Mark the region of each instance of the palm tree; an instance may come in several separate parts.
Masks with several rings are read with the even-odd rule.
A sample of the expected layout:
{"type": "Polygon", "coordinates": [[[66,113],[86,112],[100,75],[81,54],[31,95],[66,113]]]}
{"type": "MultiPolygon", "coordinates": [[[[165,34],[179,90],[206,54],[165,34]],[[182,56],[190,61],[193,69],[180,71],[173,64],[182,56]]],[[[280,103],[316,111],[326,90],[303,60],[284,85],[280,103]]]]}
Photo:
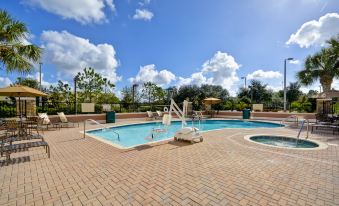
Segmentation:
{"type": "Polygon", "coordinates": [[[327,42],[330,46],[330,47],[332,50],[332,56],[333,54],[332,58],[335,59],[335,68],[338,69],[339,69],[339,34],[335,37],[334,37],[327,41],[327,42]]]}
{"type": "Polygon", "coordinates": [[[319,52],[313,55],[307,57],[304,64],[304,70],[297,73],[297,77],[302,84],[308,86],[312,84],[319,79],[324,92],[330,91],[332,83],[334,78],[339,77],[339,64],[338,42],[339,36],[327,41],[331,45],[327,48],[324,48],[319,52]]]}
{"type": "Polygon", "coordinates": [[[25,43],[28,36],[29,32],[25,24],[12,18],[5,10],[0,10],[0,60],[8,72],[17,71],[23,73],[30,72],[33,68],[33,63],[38,63],[41,56],[42,49],[36,46],[31,44],[25,43]]]}

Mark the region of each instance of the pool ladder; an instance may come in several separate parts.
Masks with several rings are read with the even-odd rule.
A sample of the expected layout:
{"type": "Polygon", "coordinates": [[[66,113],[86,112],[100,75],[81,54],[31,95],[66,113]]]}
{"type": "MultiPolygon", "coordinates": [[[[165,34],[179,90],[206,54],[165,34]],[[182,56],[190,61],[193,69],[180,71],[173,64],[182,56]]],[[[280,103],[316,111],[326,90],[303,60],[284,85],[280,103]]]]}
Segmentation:
{"type": "Polygon", "coordinates": [[[301,127],[300,128],[297,136],[297,140],[301,139],[300,138],[301,131],[303,130],[305,123],[306,121],[307,123],[307,128],[306,139],[308,139],[309,135],[309,120],[307,119],[303,119],[301,123],[301,127]]]}
{"type": "MultiPolygon", "coordinates": [[[[87,119],[84,121],[84,125],[83,138],[87,137],[86,136],[86,125],[87,121],[90,121],[98,125],[103,126],[101,129],[107,129],[108,127],[109,126],[104,126],[104,125],[92,119],[87,119]]],[[[112,130],[114,134],[115,133],[118,137],[118,141],[120,141],[120,137],[119,133],[115,132],[117,131],[112,130]]]]}

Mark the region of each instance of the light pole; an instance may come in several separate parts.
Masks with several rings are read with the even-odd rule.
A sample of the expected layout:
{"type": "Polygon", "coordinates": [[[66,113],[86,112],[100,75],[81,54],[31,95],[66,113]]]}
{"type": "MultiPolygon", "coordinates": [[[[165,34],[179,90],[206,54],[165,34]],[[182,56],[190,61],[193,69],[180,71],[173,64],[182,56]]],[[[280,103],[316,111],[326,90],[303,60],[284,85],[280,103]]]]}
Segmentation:
{"type": "Polygon", "coordinates": [[[39,65],[39,88],[40,92],[42,88],[42,64],[44,63],[40,62],[39,65]]]}
{"type": "Polygon", "coordinates": [[[75,76],[74,79],[74,96],[75,100],[74,104],[75,110],[75,115],[77,115],[77,86],[78,76],[75,76]]]}
{"type": "Polygon", "coordinates": [[[291,58],[284,59],[284,112],[286,112],[287,108],[287,104],[286,95],[287,91],[286,90],[286,67],[287,61],[290,61],[294,59],[290,57],[291,58]]]}
{"type": "Polygon", "coordinates": [[[245,87],[244,87],[246,90],[247,86],[247,80],[246,75],[245,77],[241,77],[241,79],[244,79],[244,83],[245,87]]]}
{"type": "MultiPolygon", "coordinates": [[[[42,88],[42,64],[44,63],[40,62],[39,63],[39,89],[41,92],[42,88]]],[[[40,106],[42,103],[42,97],[39,98],[40,106]]]]}

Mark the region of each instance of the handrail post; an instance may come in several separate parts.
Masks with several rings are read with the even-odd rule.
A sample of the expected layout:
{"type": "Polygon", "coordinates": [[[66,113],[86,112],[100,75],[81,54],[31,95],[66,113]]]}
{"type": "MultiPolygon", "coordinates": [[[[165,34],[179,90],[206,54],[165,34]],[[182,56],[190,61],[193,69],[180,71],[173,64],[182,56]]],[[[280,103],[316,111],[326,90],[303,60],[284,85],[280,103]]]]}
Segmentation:
{"type": "Polygon", "coordinates": [[[86,120],[84,120],[84,127],[83,138],[85,139],[86,134],[85,133],[86,124],[86,120]]]}
{"type": "Polygon", "coordinates": [[[306,139],[308,139],[309,135],[309,119],[307,119],[307,128],[306,139]]]}

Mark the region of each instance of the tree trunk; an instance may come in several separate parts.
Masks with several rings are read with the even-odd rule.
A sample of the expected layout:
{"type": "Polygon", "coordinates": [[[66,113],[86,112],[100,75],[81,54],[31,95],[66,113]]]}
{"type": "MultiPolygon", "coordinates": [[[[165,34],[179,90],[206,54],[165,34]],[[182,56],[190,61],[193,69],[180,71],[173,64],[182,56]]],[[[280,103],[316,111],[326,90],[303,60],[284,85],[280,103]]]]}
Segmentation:
{"type": "Polygon", "coordinates": [[[322,86],[323,90],[323,92],[327,92],[331,90],[331,86],[333,81],[333,77],[332,77],[328,75],[324,75],[320,77],[320,82],[322,86]]]}

